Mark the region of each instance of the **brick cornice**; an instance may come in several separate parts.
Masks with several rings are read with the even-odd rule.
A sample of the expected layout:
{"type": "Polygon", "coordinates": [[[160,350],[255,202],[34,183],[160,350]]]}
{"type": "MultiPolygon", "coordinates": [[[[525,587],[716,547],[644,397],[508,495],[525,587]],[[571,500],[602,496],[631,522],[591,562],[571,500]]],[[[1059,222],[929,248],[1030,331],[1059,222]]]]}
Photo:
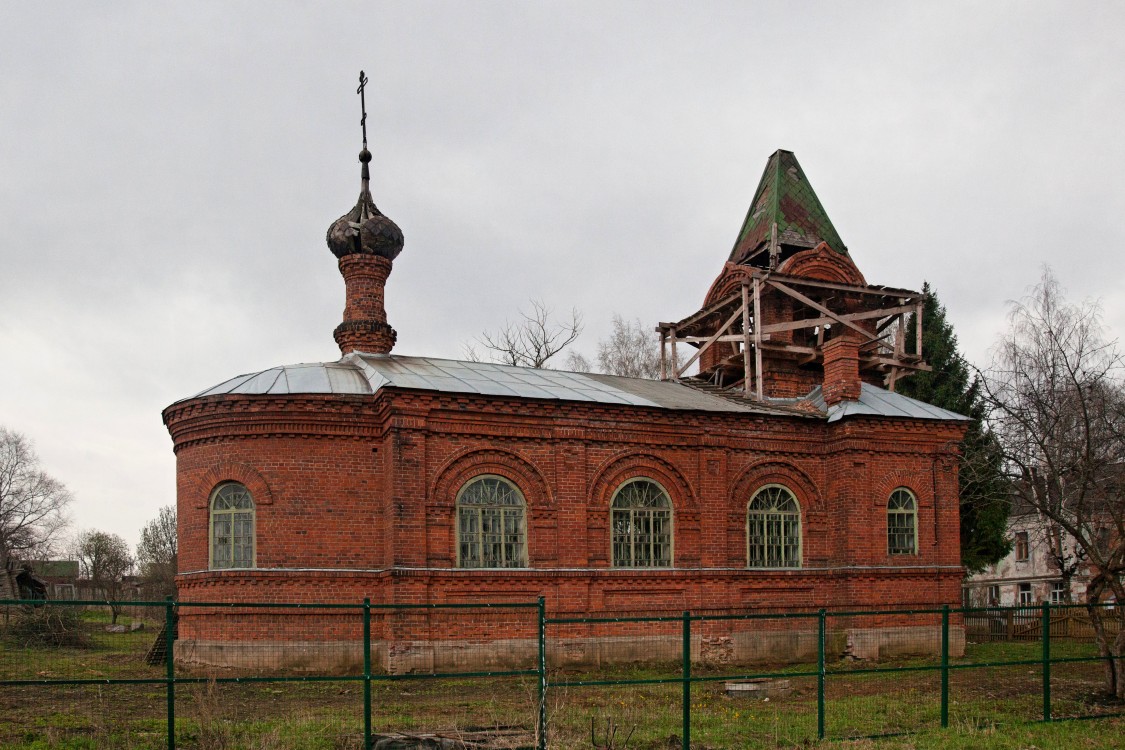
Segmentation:
{"type": "Polygon", "coordinates": [[[380,436],[387,409],[385,399],[365,395],[310,394],[295,396],[229,395],[203,397],[174,404],[165,410],[163,416],[177,452],[186,446],[223,440],[285,436],[290,437],[370,439],[380,436]]]}

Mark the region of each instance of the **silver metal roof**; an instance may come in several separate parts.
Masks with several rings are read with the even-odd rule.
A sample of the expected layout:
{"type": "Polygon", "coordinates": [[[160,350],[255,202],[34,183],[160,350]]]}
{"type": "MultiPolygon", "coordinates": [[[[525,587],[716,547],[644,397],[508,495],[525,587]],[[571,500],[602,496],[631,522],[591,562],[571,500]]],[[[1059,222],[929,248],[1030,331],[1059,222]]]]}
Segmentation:
{"type": "Polygon", "coordinates": [[[808,400],[820,411],[827,414],[828,422],[834,422],[849,416],[863,415],[889,417],[898,417],[927,420],[945,420],[968,421],[967,417],[894,392],[888,391],[866,383],[861,383],[861,397],[855,401],[844,401],[827,408],[820,387],[815,388],[809,395],[808,400]]]}
{"type": "Polygon", "coordinates": [[[860,399],[827,408],[818,387],[803,401],[816,410],[801,409],[791,400],[770,404],[720,396],[679,383],[607,375],[526,368],[489,363],[406,356],[351,353],[336,362],[300,364],[275,367],[260,372],[237,376],[195,395],[190,398],[232,394],[269,395],[312,394],[369,395],[384,387],[457,393],[637,406],[676,410],[771,414],[828,418],[829,423],[854,414],[931,419],[962,419],[966,417],[864,383],[860,399]]]}
{"type": "Polygon", "coordinates": [[[517,367],[481,362],[470,362],[433,358],[352,353],[337,362],[288,365],[235,377],[197,394],[190,398],[231,394],[281,395],[288,394],[372,394],[384,387],[527,398],[641,406],[667,409],[755,413],[786,413],[790,410],[751,403],[744,403],[708,394],[682,384],[614,376],[517,367]]]}

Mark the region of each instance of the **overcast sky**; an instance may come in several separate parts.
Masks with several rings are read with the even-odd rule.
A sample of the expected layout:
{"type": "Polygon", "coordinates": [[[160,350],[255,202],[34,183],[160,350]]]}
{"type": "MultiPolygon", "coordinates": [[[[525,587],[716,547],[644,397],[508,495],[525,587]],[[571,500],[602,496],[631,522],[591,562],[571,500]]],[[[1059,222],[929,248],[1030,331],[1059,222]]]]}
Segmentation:
{"type": "Polygon", "coordinates": [[[0,0],[0,424],[33,438],[46,468],[75,492],[74,527],[109,529],[135,544],[142,524],[175,499],[175,459],[160,414],[165,406],[240,373],[340,356],[331,332],[341,318],[345,290],[323,236],[330,223],[354,205],[359,179],[358,72],[366,69],[374,197],[407,237],[387,287],[387,311],[402,354],[461,357],[463,344],[536,298],[561,312],[577,306],[587,323],[577,347],[590,356],[614,312],[652,324],[693,313],[728,255],[767,158],[777,148],[793,149],[858,266],[871,283],[918,289],[928,279],[946,305],[966,355],[979,365],[1004,324],[1005,309],[1051,264],[1073,299],[1101,298],[1110,331],[1125,332],[1122,249],[1125,245],[1125,5],[1118,3],[381,2],[343,3],[28,3],[0,0]]]}

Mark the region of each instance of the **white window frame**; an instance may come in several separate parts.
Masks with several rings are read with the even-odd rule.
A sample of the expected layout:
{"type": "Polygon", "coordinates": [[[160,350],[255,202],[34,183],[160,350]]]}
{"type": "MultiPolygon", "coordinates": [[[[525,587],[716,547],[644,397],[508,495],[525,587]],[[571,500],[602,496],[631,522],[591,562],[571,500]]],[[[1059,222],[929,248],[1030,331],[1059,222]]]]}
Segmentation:
{"type": "Polygon", "coordinates": [[[477,475],[464,484],[458,493],[455,505],[456,544],[456,563],[458,568],[473,569],[507,569],[528,567],[527,503],[523,494],[513,481],[498,475],[477,475]],[[474,496],[478,493],[482,493],[479,499],[474,496]]]}
{"type": "Polygon", "coordinates": [[[751,569],[793,569],[803,567],[803,528],[800,504],[792,490],[782,484],[767,484],[757,489],[747,505],[745,533],[747,567],[751,569]],[[773,560],[782,563],[771,565],[770,547],[783,549],[781,557],[774,555],[773,560]],[[753,554],[758,537],[762,538],[760,555],[753,554]],[[778,510],[781,504],[789,505],[792,509],[778,510]],[[754,507],[760,498],[763,507],[758,509],[754,507]],[[795,556],[795,560],[784,551],[791,550],[795,556]],[[781,542],[775,541],[778,536],[782,538],[781,542]]]}
{"type": "Polygon", "coordinates": [[[916,497],[912,491],[905,487],[899,487],[892,492],[887,502],[887,547],[889,555],[918,555],[918,503],[916,497]],[[909,518],[909,531],[904,522],[894,527],[891,523],[895,519],[902,521],[909,518]],[[895,543],[903,541],[907,538],[908,533],[909,549],[902,545],[896,547],[895,543]],[[896,503],[900,504],[893,507],[896,503]]]}
{"type": "Polygon", "coordinates": [[[650,477],[634,477],[622,483],[615,492],[610,504],[610,558],[612,567],[635,569],[670,568],[674,560],[674,508],[670,495],[664,486],[650,477]],[[653,501],[657,504],[632,504],[638,500],[644,503],[653,501]]]}
{"type": "Polygon", "coordinates": [[[244,569],[256,568],[256,507],[249,489],[240,483],[231,481],[218,484],[212,492],[209,502],[209,519],[208,528],[209,550],[209,568],[213,570],[244,569]],[[230,564],[216,564],[216,528],[223,519],[229,517],[230,564]],[[235,556],[237,531],[236,524],[249,522],[249,533],[242,535],[243,539],[249,538],[250,553],[246,564],[235,565],[235,556]],[[240,507],[216,509],[216,505],[221,497],[237,491],[239,487],[244,498],[236,498],[235,503],[244,500],[249,503],[249,507],[240,507]]]}

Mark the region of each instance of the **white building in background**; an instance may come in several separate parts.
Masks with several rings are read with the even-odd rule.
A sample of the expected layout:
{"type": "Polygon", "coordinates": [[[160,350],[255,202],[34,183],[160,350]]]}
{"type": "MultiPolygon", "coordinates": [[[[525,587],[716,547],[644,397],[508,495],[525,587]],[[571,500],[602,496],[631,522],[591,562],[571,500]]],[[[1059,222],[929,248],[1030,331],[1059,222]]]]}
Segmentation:
{"type": "Polygon", "coordinates": [[[1013,547],[1007,556],[982,572],[968,577],[963,586],[965,606],[1001,606],[1036,605],[1046,601],[1062,604],[1066,599],[1066,586],[1060,563],[1076,570],[1070,579],[1070,601],[1083,602],[1089,575],[1088,567],[1084,564],[1075,565],[1078,555],[1074,539],[1035,511],[1012,515],[1007,526],[1013,547]]]}

